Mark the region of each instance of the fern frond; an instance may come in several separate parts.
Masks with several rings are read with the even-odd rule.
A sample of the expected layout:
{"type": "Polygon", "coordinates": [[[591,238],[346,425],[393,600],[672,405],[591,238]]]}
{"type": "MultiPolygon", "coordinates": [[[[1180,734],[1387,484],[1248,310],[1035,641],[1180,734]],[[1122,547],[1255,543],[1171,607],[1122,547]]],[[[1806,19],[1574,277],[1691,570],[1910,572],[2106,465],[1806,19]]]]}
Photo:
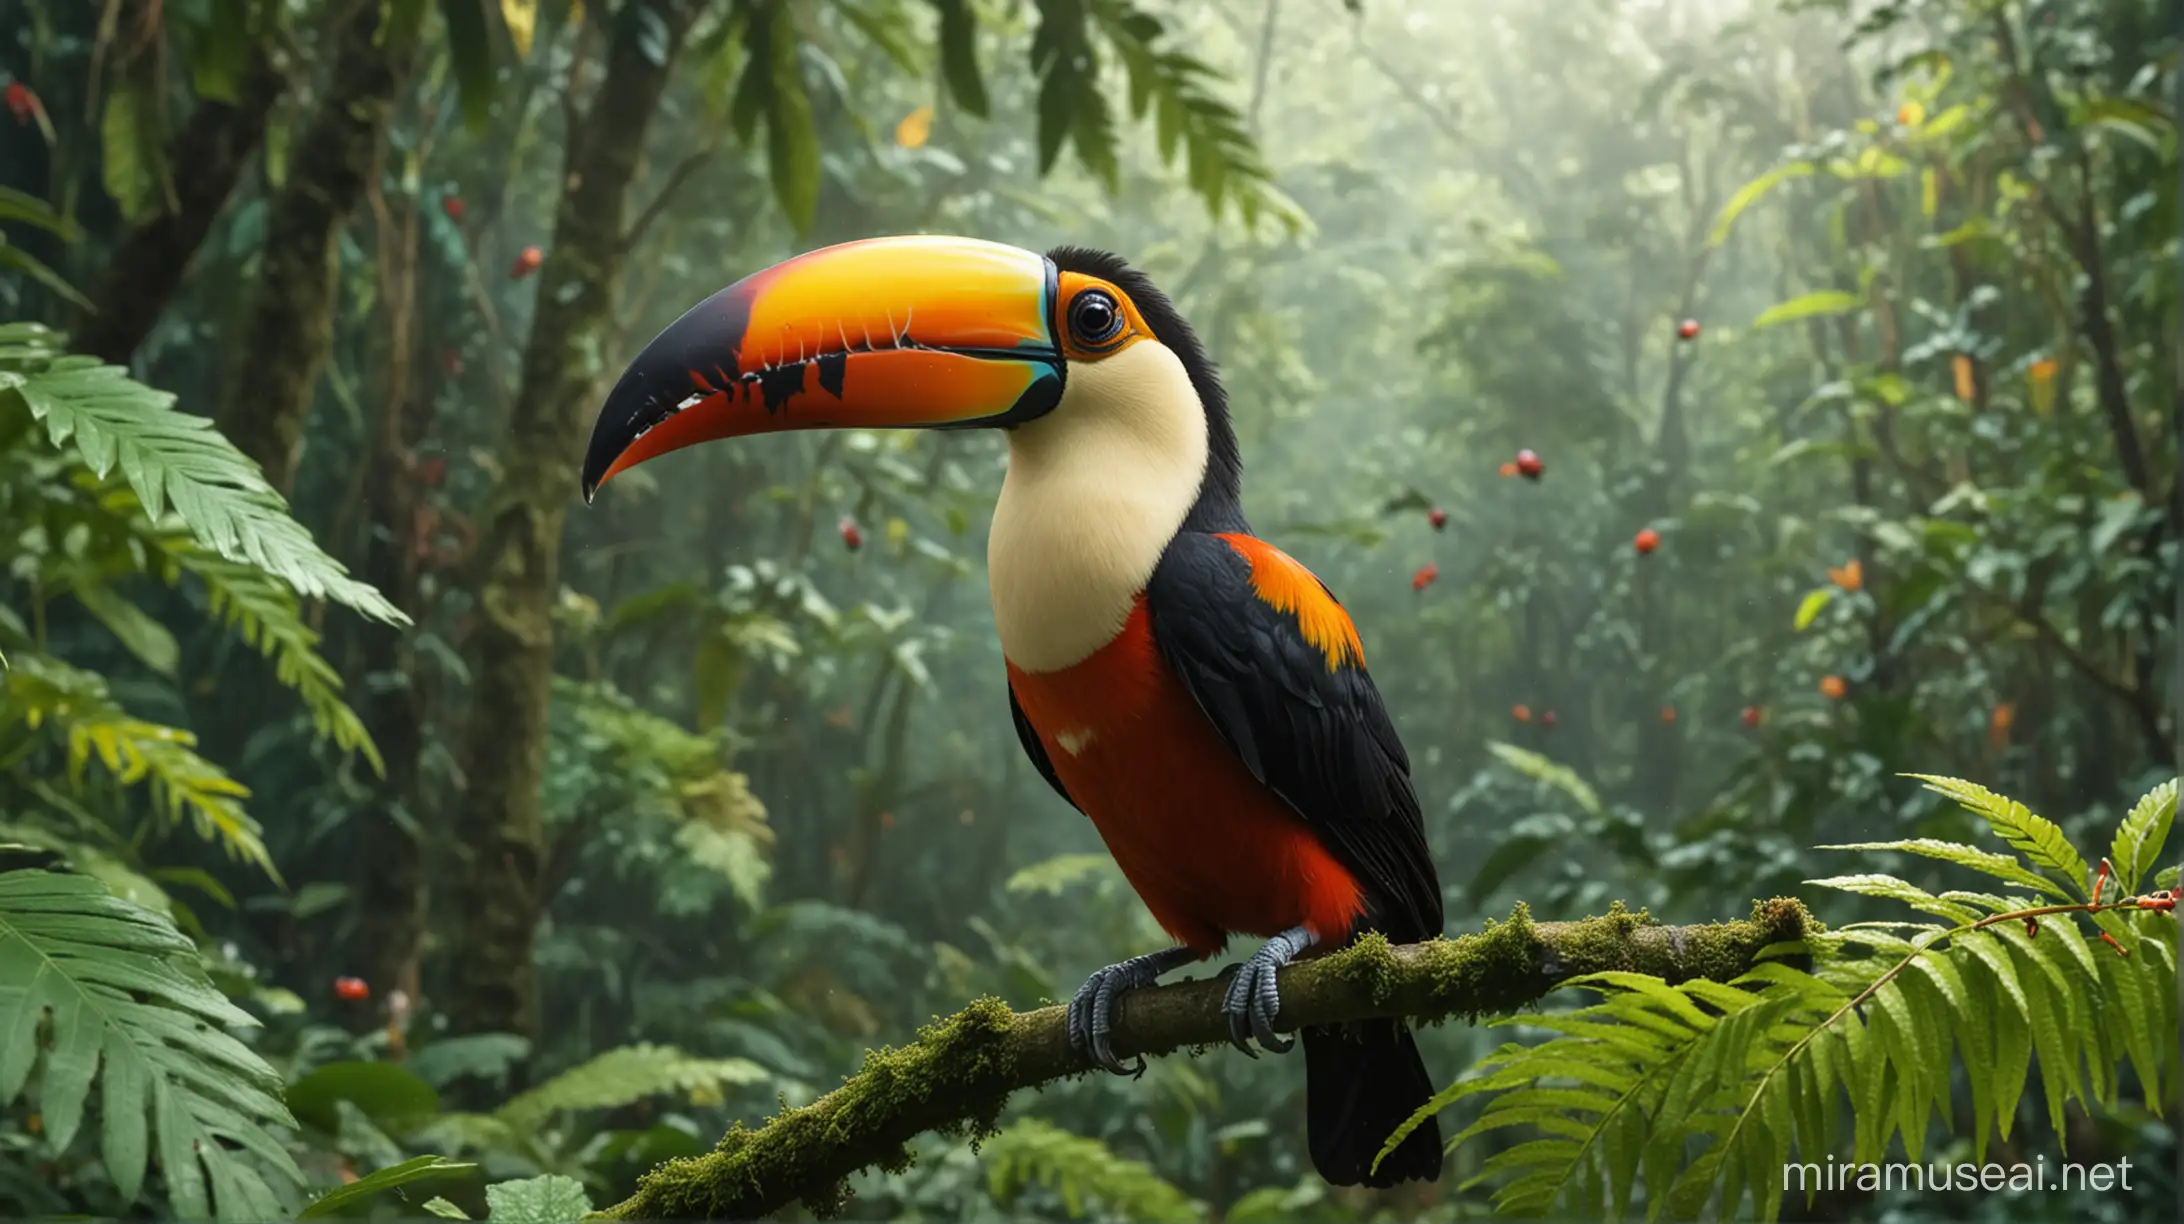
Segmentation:
{"type": "Polygon", "coordinates": [[[1920,838],[1885,842],[1873,842],[1821,845],[1815,849],[1854,851],[1897,851],[1953,863],[1979,871],[2008,883],[2012,883],[2064,900],[2074,899],[2059,886],[2036,873],[2028,870],[2014,857],[1939,839],[1920,838]]]}
{"type": "MultiPolygon", "coordinates": [[[[1957,1126],[1951,1069],[1961,1060],[1970,1086],[1975,1158],[1983,1160],[1990,1133],[2006,1138],[2034,1063],[2058,1138],[2067,1104],[2112,1105],[2128,1062],[2150,1104],[2161,1101],[2177,1073],[2175,920],[2128,897],[2078,902],[2033,869],[2069,877],[2082,860],[2054,826],[1982,788],[1941,779],[1935,786],[1988,818],[2019,858],[1926,839],[1851,847],[1924,854],[2045,894],[2037,903],[1954,890],[1938,896],[1891,876],[1864,873],[1811,882],[1839,890],[1897,900],[1948,922],[1861,923],[1772,948],[1751,972],[1727,985],[1698,981],[1675,985],[1629,973],[1596,974],[1569,984],[1601,992],[1601,1003],[1567,1012],[1499,1021],[1559,1034],[1535,1046],[1506,1045],[1437,1096],[1387,1142],[1383,1156],[1426,1118],[1467,1097],[1486,1096],[1485,1110],[1450,1146],[1516,1127],[1538,1135],[1487,1159],[1478,1180],[1494,1180],[1497,1209],[1530,1216],[1624,1214],[1643,1186],[1652,1217],[1699,1218],[1776,1218],[1789,1170],[1834,1160],[1842,1104],[1851,1106],[1853,1161],[1880,1161],[1894,1145],[1919,1162],[1932,1125],[1957,1126]],[[2116,948],[2097,947],[2077,923],[2089,917],[2116,948]]],[[[2171,792],[2158,789],[2128,815],[2116,842],[2136,865],[2158,851],[2171,792]]]]}
{"type": "Polygon", "coordinates": [[[2033,865],[2053,872],[2067,886],[2073,899],[2084,897],[2087,885],[2087,865],[2058,825],[2029,811],[2023,804],[1964,780],[1931,775],[1911,774],[1934,792],[1945,796],[1986,821],[2002,839],[2033,865]]]}
{"type": "Polygon", "coordinates": [[[693,1057],[673,1047],[641,1044],[610,1050],[504,1103],[492,1116],[518,1133],[534,1133],[557,1112],[619,1107],[657,1095],[681,1092],[697,1103],[718,1103],[725,1087],[764,1082],[771,1074],[760,1064],[739,1058],[713,1059],[693,1057]]]}
{"type": "Polygon", "coordinates": [[[1293,231],[1304,226],[1303,212],[1277,187],[1240,110],[1220,98],[1213,87],[1223,79],[1220,71],[1176,45],[1161,21],[1129,0],[1094,0],[1093,11],[1106,40],[1121,61],[1127,76],[1132,119],[1142,120],[1150,112],[1154,120],[1157,146],[1163,162],[1170,165],[1183,153],[1188,187],[1205,201],[1208,211],[1218,217],[1229,202],[1235,203],[1246,226],[1253,226],[1268,211],[1293,231]]]}
{"type": "Polygon", "coordinates": [[[2179,780],[2173,778],[2152,790],[2137,803],[2119,826],[2113,841],[2110,856],[2120,887],[2127,893],[2137,893],[2146,874],[2158,860],[2176,815],[2179,793],[2179,780]]]}
{"type": "Polygon", "coordinates": [[[42,427],[48,440],[101,478],[118,467],[147,511],[156,518],[171,509],[203,545],[219,555],[273,573],[302,596],[326,598],[386,623],[408,624],[407,617],[320,548],[255,465],[205,419],[174,410],[175,396],[134,382],[125,370],[85,356],[63,355],[64,336],[34,323],[0,324],[0,409],[19,402],[42,427]]]}
{"type": "Polygon", "coordinates": [[[45,655],[23,655],[0,678],[0,690],[8,694],[7,714],[34,730],[49,726],[64,736],[69,776],[79,786],[94,756],[122,786],[146,785],[162,822],[170,828],[188,818],[201,836],[217,841],[230,856],[257,866],[278,882],[280,876],[260,835],[260,828],[241,806],[250,792],[218,766],[194,752],[195,738],[189,732],[132,718],[109,696],[103,678],[45,655]]]}
{"type": "Polygon", "coordinates": [[[766,887],[771,877],[772,866],[758,840],[742,830],[726,829],[702,821],[689,821],[676,830],[674,841],[684,852],[691,864],[725,880],[730,891],[748,913],[763,909],[766,887]]]}
{"type": "Polygon", "coordinates": [[[151,573],[172,587],[187,572],[204,582],[212,615],[273,661],[278,680],[301,696],[319,733],[346,751],[359,751],[377,772],[384,772],[378,753],[357,714],[342,701],[340,674],[317,652],[318,634],[305,622],[293,591],[276,576],[205,549],[181,526],[156,524],[125,479],[101,479],[80,468],[69,479],[76,497],[66,503],[68,515],[56,517],[61,501],[48,502],[48,531],[89,529],[104,544],[97,550],[104,574],[86,565],[48,574],[44,580],[67,588],[126,645],[162,674],[173,673],[175,645],[164,628],[103,584],[132,572],[151,573]]]}
{"type": "Polygon", "coordinates": [[[1933,895],[1896,877],[1883,874],[1867,873],[1806,880],[1807,884],[1863,895],[1896,900],[1921,911],[1946,918],[1955,923],[1970,922],[1978,915],[1967,906],[1933,895]]]}
{"type": "Polygon", "coordinates": [[[1074,1134],[1039,1119],[1026,1117],[980,1143],[980,1158],[987,1168],[989,1194],[1005,1205],[1026,1185],[1038,1185],[1056,1192],[1071,1218],[1083,1217],[1088,1201],[1097,1200],[1122,1219],[1172,1221],[1201,1219],[1205,1209],[1145,1163],[1120,1156],[1097,1139],[1074,1134]]]}
{"type": "Polygon", "coordinates": [[[583,684],[556,677],[554,695],[572,709],[579,725],[605,752],[622,783],[639,791],[638,808],[680,823],[674,838],[693,864],[724,879],[739,901],[753,912],[762,907],[772,869],[768,854],[775,838],[763,804],[749,788],[748,776],[723,766],[720,736],[694,733],[638,706],[609,684],[583,684]]]}
{"type": "Polygon", "coordinates": [[[1087,880],[1103,878],[1120,878],[1112,856],[1104,853],[1081,853],[1057,855],[1017,870],[1003,883],[1004,891],[1011,893],[1039,893],[1057,896],[1068,887],[1087,880]]]}
{"type": "Polygon", "coordinates": [[[1603,809],[1596,792],[1577,772],[1541,754],[1498,741],[1487,743],[1489,751],[1516,772],[1545,784],[1565,794],[1588,815],[1600,816],[1603,809]]]}
{"type": "Polygon", "coordinates": [[[486,1188],[489,1224],[573,1224],[592,1212],[592,1204],[582,1182],[564,1175],[547,1174],[529,1178],[497,1183],[486,1188]]]}
{"type": "Polygon", "coordinates": [[[136,1200],[155,1144],[171,1211],[184,1218],[269,1219],[293,1209],[303,1176],[267,1127],[296,1124],[279,1099],[280,1079],[272,1068],[220,1026],[255,1026],[256,1021],[226,1000],[198,967],[195,947],[163,916],[118,898],[90,877],[37,870],[0,873],[0,1104],[14,1102],[36,1071],[36,1102],[54,1151],[66,1148],[80,1127],[94,1081],[100,1086],[101,1161],[126,1200],[136,1200]]]}
{"type": "Polygon", "coordinates": [[[277,681],[298,694],[311,716],[315,731],[342,750],[360,753],[376,774],[384,774],[384,762],[360,717],[342,697],[343,678],[318,650],[319,635],[305,622],[294,594],[265,572],[171,538],[167,542],[174,563],[204,583],[212,612],[255,649],[274,662],[277,681]]]}

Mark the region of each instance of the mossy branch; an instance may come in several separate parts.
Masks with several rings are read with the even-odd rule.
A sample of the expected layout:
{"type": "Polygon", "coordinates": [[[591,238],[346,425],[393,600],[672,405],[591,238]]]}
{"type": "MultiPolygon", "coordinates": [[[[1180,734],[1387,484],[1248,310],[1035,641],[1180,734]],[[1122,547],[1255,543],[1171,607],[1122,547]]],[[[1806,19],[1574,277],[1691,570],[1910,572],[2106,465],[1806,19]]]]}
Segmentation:
{"type": "MultiPolygon", "coordinates": [[[[990,997],[924,1029],[912,1046],[869,1053],[862,1071],[812,1104],[785,1111],[753,1130],[738,1124],[706,1155],[664,1162],[642,1178],[634,1195],[598,1214],[613,1219],[755,1219],[800,1200],[821,1217],[840,1209],[851,1173],[873,1166],[898,1170],[910,1163],[909,1141],[924,1132],[985,1134],[1012,1093],[1092,1070],[1069,1046],[1059,1005],[1021,1014],[990,997]]],[[[1282,970],[1280,1030],[1388,1017],[1425,1021],[1517,1012],[1570,978],[1616,969],[1657,976],[1673,983],[1699,978],[1726,981],[1744,973],[1763,946],[1802,938],[1818,926],[1799,902],[1781,898],[1756,904],[1749,920],[1687,926],[1660,926],[1617,905],[1607,916],[1572,922],[1533,922],[1524,907],[1478,934],[1395,947],[1374,935],[1347,949],[1282,970]]],[[[1122,1058],[1225,1043],[1228,1029],[1219,1009],[1224,984],[1203,977],[1131,993],[1119,1002],[1114,1050],[1122,1058]]]]}

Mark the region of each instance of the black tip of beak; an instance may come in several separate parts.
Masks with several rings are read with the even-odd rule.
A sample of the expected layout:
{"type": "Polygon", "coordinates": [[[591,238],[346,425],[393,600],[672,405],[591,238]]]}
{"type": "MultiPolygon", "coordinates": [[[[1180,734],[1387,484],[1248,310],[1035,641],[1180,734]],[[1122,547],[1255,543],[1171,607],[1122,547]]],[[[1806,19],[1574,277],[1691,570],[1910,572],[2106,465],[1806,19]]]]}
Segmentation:
{"type": "Polygon", "coordinates": [[[721,366],[721,356],[727,354],[731,366],[742,342],[748,316],[748,299],[732,284],[697,304],[653,339],[627,367],[604,404],[595,424],[581,470],[581,488],[585,503],[591,504],[615,461],[644,434],[681,410],[697,388],[694,380],[700,372],[711,371],[725,386],[734,376],[721,366]]]}
{"type": "Polygon", "coordinates": [[[593,439],[584,461],[580,476],[580,488],[584,503],[588,506],[594,503],[599,487],[603,483],[606,471],[620,451],[618,446],[602,446],[601,437],[605,416],[603,411],[600,423],[595,425],[593,439]]]}

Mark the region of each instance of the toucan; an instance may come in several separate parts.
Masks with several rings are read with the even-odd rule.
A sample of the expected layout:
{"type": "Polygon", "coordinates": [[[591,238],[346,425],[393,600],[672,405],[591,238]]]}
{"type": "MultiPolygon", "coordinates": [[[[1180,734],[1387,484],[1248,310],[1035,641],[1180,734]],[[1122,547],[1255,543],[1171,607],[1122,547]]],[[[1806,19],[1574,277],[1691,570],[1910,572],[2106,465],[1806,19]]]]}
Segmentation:
{"type": "MultiPolygon", "coordinates": [[[[1371,930],[1400,945],[1442,933],[1443,901],[1405,751],[1368,673],[1358,629],[1328,588],[1296,560],[1254,534],[1242,510],[1240,453],[1220,379],[1192,328],[1146,276],[1113,254],[1071,246],[1041,253],[966,237],[900,236],[850,242],[805,253],[736,281],[668,325],[627,367],[599,412],[582,468],[584,498],[631,465],[708,440],[787,430],[986,427],[1004,431],[1009,456],[988,539],[989,584],[1015,729],[1029,758],[1058,795],[1089,817],[1130,884],[1175,944],[1092,973],[1067,1008],[1068,1038],[1087,1062],[1117,1074],[1142,1074],[1112,1051],[1117,996],[1223,951],[1233,934],[1266,940],[1229,978],[1222,1007],[1234,1045],[1285,1053],[1276,971],[1310,949],[1332,950],[1371,930]]],[[[1382,1145],[1434,1092],[1412,1035],[1394,1019],[1303,1030],[1309,1154],[1329,1184],[1382,1186],[1439,1176],[1443,1149],[1430,1119],[1375,1167],[1382,1145]]]]}

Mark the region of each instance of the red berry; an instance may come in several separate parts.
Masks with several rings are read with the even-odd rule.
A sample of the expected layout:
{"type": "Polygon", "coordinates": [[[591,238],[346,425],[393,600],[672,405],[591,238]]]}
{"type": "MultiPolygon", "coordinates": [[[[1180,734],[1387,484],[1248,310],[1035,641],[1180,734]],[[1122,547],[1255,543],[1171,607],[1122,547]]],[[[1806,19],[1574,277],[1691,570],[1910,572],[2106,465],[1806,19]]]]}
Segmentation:
{"type": "Polygon", "coordinates": [[[1516,469],[1525,478],[1536,481],[1540,479],[1544,470],[1543,460],[1531,449],[1519,450],[1515,460],[1516,469]]]}
{"type": "Polygon", "coordinates": [[[523,279],[537,270],[543,263],[543,254],[540,248],[534,245],[525,247],[512,267],[510,273],[511,279],[523,279]]]}
{"type": "Polygon", "coordinates": [[[1741,718],[1743,726],[1749,729],[1759,727],[1763,719],[1762,709],[1754,704],[1743,708],[1741,718]]]}
{"type": "Polygon", "coordinates": [[[1557,718],[1554,711],[1550,710],[1543,712],[1540,716],[1540,721],[1543,726],[1551,728],[1557,725],[1557,718]]]}
{"type": "Polygon", "coordinates": [[[1635,537],[1633,543],[1637,552],[1642,555],[1652,554],[1660,545],[1660,537],[1658,532],[1651,528],[1646,528],[1639,531],[1635,537]]]}
{"type": "Polygon", "coordinates": [[[1684,340],[1690,340],[1695,338],[1700,334],[1701,327],[1698,321],[1694,319],[1685,319],[1679,325],[1677,331],[1679,337],[1684,340]]]}
{"type": "Polygon", "coordinates": [[[1438,567],[1436,563],[1428,562],[1417,570],[1413,576],[1412,583],[1414,591],[1422,591],[1436,580],[1438,576],[1438,567]]]}
{"type": "Polygon", "coordinates": [[[449,220],[459,223],[463,218],[466,210],[465,202],[457,195],[451,193],[443,197],[442,204],[443,212],[449,220]]]}
{"type": "Polygon", "coordinates": [[[344,1001],[354,1002],[366,1000],[370,995],[370,988],[363,979],[351,976],[344,976],[334,979],[333,988],[336,997],[344,1001]]]}
{"type": "Polygon", "coordinates": [[[1677,717],[1677,712],[1674,706],[1663,706],[1660,711],[1660,718],[1663,724],[1675,724],[1677,717]]]}
{"type": "Polygon", "coordinates": [[[1449,516],[1445,508],[1435,507],[1429,511],[1428,520],[1432,527],[1437,530],[1445,528],[1449,516]]]}
{"type": "Polygon", "coordinates": [[[852,519],[845,517],[839,522],[839,532],[846,549],[853,551],[860,549],[863,542],[863,537],[861,531],[852,519]]]}
{"type": "Polygon", "coordinates": [[[11,81],[5,89],[5,104],[19,125],[28,123],[38,109],[37,99],[32,91],[20,81],[11,81]]]}

